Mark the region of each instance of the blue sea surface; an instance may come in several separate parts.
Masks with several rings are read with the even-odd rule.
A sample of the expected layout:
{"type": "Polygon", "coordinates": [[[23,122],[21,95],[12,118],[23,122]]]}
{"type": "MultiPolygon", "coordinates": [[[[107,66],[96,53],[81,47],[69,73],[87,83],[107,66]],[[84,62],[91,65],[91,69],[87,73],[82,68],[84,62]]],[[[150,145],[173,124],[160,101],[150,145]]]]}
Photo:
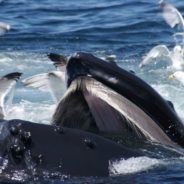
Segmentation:
{"type": "MultiPolygon", "coordinates": [[[[119,66],[128,70],[132,70],[154,88],[165,98],[172,101],[179,116],[184,120],[184,87],[179,83],[175,81],[169,81],[168,77],[171,72],[167,67],[167,64],[151,65],[142,70],[138,67],[144,55],[153,47],[160,44],[164,44],[169,48],[173,48],[175,44],[173,37],[174,30],[167,25],[162,16],[160,7],[157,0],[76,0],[72,1],[50,0],[0,0],[1,11],[0,16],[0,21],[5,22],[10,24],[12,29],[6,34],[0,37],[0,74],[1,76],[10,72],[18,71],[23,73],[22,79],[32,75],[53,70],[54,67],[47,57],[47,53],[54,52],[68,55],[80,51],[90,52],[99,57],[105,57],[111,55],[115,55],[119,66]]],[[[141,160],[131,160],[128,162],[122,162],[119,167],[119,174],[115,176],[111,176],[104,178],[98,178],[94,177],[88,178],[73,178],[63,181],[57,179],[42,181],[30,181],[30,183],[53,183],[57,184],[64,183],[74,183],[78,184],[87,183],[147,183],[151,184],[156,183],[184,183],[184,157],[176,158],[167,158],[163,157],[162,159],[148,160],[144,158],[141,160]]],[[[13,110],[7,117],[7,119],[18,118],[32,121],[38,123],[42,123],[49,124],[53,111],[54,103],[49,94],[37,90],[25,88],[21,83],[18,83],[15,93],[13,110]]],[[[177,7],[184,16],[184,4],[182,0],[167,0],[177,7]]],[[[18,174],[13,178],[14,183],[19,183],[22,176],[18,174]]]]}

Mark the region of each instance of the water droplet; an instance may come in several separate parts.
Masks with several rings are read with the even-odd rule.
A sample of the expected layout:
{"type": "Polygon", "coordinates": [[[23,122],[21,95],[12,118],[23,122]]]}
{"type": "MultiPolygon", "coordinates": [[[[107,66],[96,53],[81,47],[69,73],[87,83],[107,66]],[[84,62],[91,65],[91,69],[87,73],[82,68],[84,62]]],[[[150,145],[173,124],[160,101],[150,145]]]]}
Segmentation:
{"type": "Polygon", "coordinates": [[[26,147],[30,146],[32,142],[31,133],[32,132],[22,132],[21,136],[20,134],[21,140],[24,144],[26,147]]]}
{"type": "Polygon", "coordinates": [[[84,141],[85,145],[91,149],[97,148],[96,147],[96,146],[95,142],[94,142],[90,139],[89,138],[85,138],[84,141]]]}
{"type": "Polygon", "coordinates": [[[17,126],[12,126],[11,125],[10,130],[11,135],[16,136],[14,135],[18,135],[19,131],[19,130],[17,126]]]}
{"type": "Polygon", "coordinates": [[[62,158],[59,162],[59,166],[58,166],[61,170],[62,166],[62,158]]]}
{"type": "Polygon", "coordinates": [[[60,126],[56,126],[54,129],[54,131],[55,131],[60,134],[64,134],[64,128],[60,126]]]}
{"type": "Polygon", "coordinates": [[[38,164],[43,164],[44,160],[44,156],[42,154],[38,154],[40,155],[34,156],[34,161],[38,164]]]}
{"type": "Polygon", "coordinates": [[[13,160],[20,162],[22,160],[24,153],[25,150],[23,146],[22,148],[22,146],[17,144],[13,144],[10,148],[11,153],[13,158],[15,159],[13,160]]]}

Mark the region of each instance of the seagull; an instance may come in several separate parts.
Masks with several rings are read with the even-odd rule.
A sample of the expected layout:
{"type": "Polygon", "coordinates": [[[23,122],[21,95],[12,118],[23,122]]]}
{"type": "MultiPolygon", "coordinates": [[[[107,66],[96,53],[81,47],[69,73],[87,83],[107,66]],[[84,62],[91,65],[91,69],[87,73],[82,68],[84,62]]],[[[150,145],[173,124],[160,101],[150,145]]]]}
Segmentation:
{"type": "Polygon", "coordinates": [[[67,57],[65,56],[53,53],[51,53],[47,55],[53,63],[56,68],[56,70],[45,73],[34,75],[23,80],[22,81],[23,85],[26,87],[28,87],[38,89],[42,91],[45,91],[50,92],[52,98],[55,103],[57,103],[63,95],[66,90],[65,76],[67,57]]]}
{"type": "Polygon", "coordinates": [[[142,68],[146,65],[150,63],[158,60],[161,59],[165,61],[168,61],[174,69],[178,70],[182,70],[180,69],[184,68],[184,59],[183,50],[181,46],[180,45],[176,45],[171,51],[166,47],[168,46],[162,45],[158,45],[154,47],[153,47],[143,59],[139,65],[140,68],[142,68]]]}
{"type": "Polygon", "coordinates": [[[9,24],[2,22],[0,22],[0,35],[3,35],[11,29],[11,26],[9,24]]]}
{"type": "Polygon", "coordinates": [[[173,28],[176,26],[178,26],[178,29],[182,31],[183,33],[184,29],[184,21],[183,17],[179,11],[171,4],[167,3],[162,0],[161,2],[160,0],[160,6],[163,12],[163,17],[165,20],[167,24],[169,24],[170,27],[173,28]]]}
{"type": "Polygon", "coordinates": [[[142,68],[146,65],[154,61],[155,61],[160,58],[164,58],[163,57],[167,59],[170,59],[169,54],[170,56],[170,52],[168,48],[164,45],[158,45],[154,47],[153,47],[143,59],[139,65],[140,68],[142,68]]]}
{"type": "Polygon", "coordinates": [[[178,81],[183,85],[184,85],[184,72],[182,71],[177,71],[175,72],[169,76],[169,79],[174,79],[178,81]]]}
{"type": "Polygon", "coordinates": [[[9,107],[12,103],[15,87],[18,80],[22,74],[23,73],[15,72],[14,73],[10,73],[1,77],[0,78],[0,119],[4,119],[4,118],[7,114],[7,110],[5,109],[8,109],[8,105],[9,107]]]}
{"type": "Polygon", "coordinates": [[[183,36],[181,37],[182,39],[182,48],[184,45],[184,20],[182,15],[176,7],[175,7],[171,4],[167,3],[162,0],[160,3],[160,6],[163,12],[163,17],[168,25],[172,28],[178,27],[177,28],[179,32],[178,32],[173,35],[175,39],[178,36],[183,36]]]}

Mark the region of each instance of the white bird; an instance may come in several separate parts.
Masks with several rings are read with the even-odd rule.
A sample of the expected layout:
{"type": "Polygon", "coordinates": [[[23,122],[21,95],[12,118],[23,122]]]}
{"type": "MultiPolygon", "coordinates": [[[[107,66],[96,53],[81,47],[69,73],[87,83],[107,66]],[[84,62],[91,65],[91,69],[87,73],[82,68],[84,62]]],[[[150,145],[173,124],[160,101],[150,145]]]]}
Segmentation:
{"type": "Polygon", "coordinates": [[[160,45],[153,47],[144,58],[139,65],[140,68],[142,68],[146,65],[150,63],[158,60],[161,59],[170,63],[171,63],[171,66],[176,70],[182,70],[180,69],[184,68],[184,59],[183,48],[182,50],[181,46],[177,45],[171,51],[164,45],[160,45]]]}
{"type": "Polygon", "coordinates": [[[141,68],[150,63],[157,60],[157,59],[161,58],[165,58],[170,60],[170,56],[169,58],[170,53],[169,49],[164,45],[159,45],[154,47],[153,47],[143,59],[139,65],[140,69],[141,68]]]}
{"type": "Polygon", "coordinates": [[[177,41],[181,42],[180,44],[182,47],[183,49],[184,45],[184,20],[182,15],[176,7],[175,7],[171,4],[167,3],[162,0],[160,3],[160,6],[163,11],[163,17],[168,25],[172,28],[177,27],[179,32],[176,32],[173,36],[175,40],[175,41],[179,42],[177,41]]]}
{"type": "Polygon", "coordinates": [[[170,79],[174,79],[178,81],[183,85],[184,85],[184,72],[182,71],[176,71],[176,72],[170,75],[169,78],[170,79]]]}
{"type": "Polygon", "coordinates": [[[64,81],[65,76],[64,76],[63,72],[59,71],[50,71],[52,72],[38,74],[27,78],[23,80],[22,81],[23,85],[27,87],[39,89],[39,90],[44,91],[50,92],[51,96],[56,103],[58,102],[64,93],[66,89],[66,87],[64,84],[65,79],[64,81]]]}
{"type": "Polygon", "coordinates": [[[184,51],[181,46],[177,45],[173,48],[173,49],[170,55],[170,56],[172,63],[172,67],[177,70],[182,70],[184,67],[184,55],[183,51],[184,51]]]}
{"type": "Polygon", "coordinates": [[[0,35],[2,35],[9,31],[11,28],[12,27],[8,24],[3,22],[0,22],[0,35]]]}
{"type": "Polygon", "coordinates": [[[47,73],[43,73],[32,76],[22,80],[23,85],[27,87],[34,88],[38,89],[42,91],[50,92],[51,96],[55,103],[57,103],[63,95],[66,90],[65,76],[65,72],[66,68],[67,57],[60,55],[51,53],[48,56],[54,63],[57,69],[56,71],[51,71],[47,73]]]}
{"type": "Polygon", "coordinates": [[[160,7],[162,8],[163,12],[163,16],[165,20],[170,26],[170,27],[174,28],[177,24],[178,26],[178,27],[183,33],[184,29],[184,20],[180,12],[171,4],[167,3],[162,0],[160,2],[160,7]]]}
{"type": "Polygon", "coordinates": [[[18,72],[13,72],[15,73],[10,73],[2,77],[0,77],[0,119],[3,119],[7,114],[7,109],[12,103],[14,92],[15,86],[18,80],[22,74],[18,72]]]}

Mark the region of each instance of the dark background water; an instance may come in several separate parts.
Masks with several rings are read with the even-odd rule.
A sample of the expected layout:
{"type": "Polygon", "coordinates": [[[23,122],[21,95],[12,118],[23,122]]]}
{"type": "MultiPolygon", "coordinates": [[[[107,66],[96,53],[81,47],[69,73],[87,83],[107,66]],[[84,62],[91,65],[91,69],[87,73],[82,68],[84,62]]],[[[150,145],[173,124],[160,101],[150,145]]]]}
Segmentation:
{"type": "MultiPolygon", "coordinates": [[[[0,15],[0,21],[9,23],[12,27],[11,31],[0,38],[0,71],[2,75],[11,71],[21,71],[26,76],[53,69],[52,65],[47,58],[47,53],[54,52],[65,54],[70,54],[79,51],[84,51],[93,53],[98,56],[104,56],[112,54],[116,55],[118,64],[128,70],[133,69],[138,75],[144,79],[154,87],[165,97],[173,101],[180,116],[184,118],[183,107],[183,87],[175,83],[169,84],[164,74],[165,68],[156,71],[148,70],[141,71],[138,67],[140,61],[143,55],[149,51],[154,46],[160,44],[165,44],[170,48],[175,44],[172,35],[174,32],[163,20],[157,0],[76,0],[72,1],[50,0],[2,0],[0,3],[1,10],[0,15]]],[[[75,178],[63,183],[160,183],[184,183],[184,163],[182,158],[170,162],[169,158],[168,160],[154,168],[130,174],[124,174],[119,176],[104,178],[75,178]]],[[[49,107],[52,102],[47,94],[43,94],[38,92],[25,89],[19,84],[15,98],[15,103],[19,106],[23,106],[25,109],[19,113],[18,118],[28,119],[38,122],[48,123],[48,118],[49,107]],[[38,118],[37,116],[37,111],[42,112],[38,118]]],[[[184,4],[182,0],[170,0],[169,2],[174,4],[181,12],[184,12],[184,4]]],[[[61,181],[53,180],[39,183],[62,183],[61,181]]]]}
{"type": "MultiPolygon", "coordinates": [[[[0,3],[1,9],[1,20],[10,23],[12,27],[11,31],[1,39],[1,44],[0,49],[3,50],[11,49],[16,50],[22,50],[47,53],[52,50],[64,53],[70,53],[79,50],[87,51],[91,52],[100,51],[112,52],[118,54],[119,57],[131,56],[139,56],[155,44],[163,43],[172,44],[169,35],[173,32],[168,27],[162,18],[160,13],[160,9],[156,0],[142,0],[138,1],[134,0],[98,0],[87,0],[64,1],[54,0],[40,0],[39,2],[35,0],[19,0],[15,1],[11,0],[5,0],[0,3]]],[[[170,1],[180,8],[180,12],[183,10],[182,1],[170,1]]]]}

